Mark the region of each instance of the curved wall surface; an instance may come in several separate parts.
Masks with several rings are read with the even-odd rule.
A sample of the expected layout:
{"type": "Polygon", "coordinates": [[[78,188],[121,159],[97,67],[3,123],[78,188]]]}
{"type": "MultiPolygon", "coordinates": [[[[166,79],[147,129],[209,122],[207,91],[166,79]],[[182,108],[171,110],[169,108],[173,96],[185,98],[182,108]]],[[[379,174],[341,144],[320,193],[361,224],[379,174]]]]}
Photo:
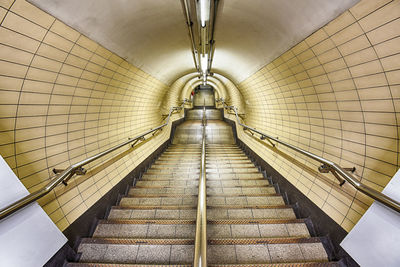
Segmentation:
{"type": "MultiPolygon", "coordinates": [[[[160,107],[168,86],[149,75],[56,19],[24,1],[0,1],[0,16],[1,20],[0,33],[0,153],[28,189],[32,192],[47,183],[52,175],[52,168],[61,169],[124,141],[162,123],[160,107]]],[[[111,155],[87,166],[89,170],[85,176],[79,176],[71,180],[67,187],[60,186],[39,202],[62,231],[106,193],[159,146],[169,138],[169,130],[165,130],[136,149],[123,148],[111,155]]]]}
{"type": "MultiPolygon", "coordinates": [[[[259,20],[264,13],[260,9],[256,31],[236,32],[237,36],[248,36],[242,40],[253,43],[262,50],[249,49],[252,55],[258,59],[254,66],[266,65],[238,85],[232,81],[240,80],[236,60],[241,57],[249,66],[252,57],[240,56],[245,46],[237,51],[237,57],[226,58],[234,72],[227,69],[217,69],[210,82],[227,103],[238,107],[240,113],[245,113],[245,123],[338,163],[344,167],[357,166],[356,175],[365,183],[379,190],[385,186],[399,167],[400,95],[400,1],[376,0],[364,0],[271,62],[260,63],[260,53],[268,50],[266,44],[259,41],[268,37],[268,25],[259,20]]],[[[171,106],[177,106],[199,82],[198,74],[193,74],[190,68],[181,73],[173,73],[166,81],[182,77],[167,85],[53,17],[23,0],[0,0],[0,153],[31,192],[50,180],[52,167],[63,168],[160,124],[171,106]]],[[[317,172],[318,164],[281,146],[273,150],[266,142],[255,139],[238,128],[239,137],[345,229],[350,230],[373,201],[369,198],[356,192],[346,184],[342,190],[330,174],[324,175],[317,172]]],[[[74,178],[66,188],[61,186],[39,202],[61,230],[65,229],[170,136],[167,129],[133,150],[128,147],[90,166],[88,174],[74,178]]],[[[164,45],[149,32],[141,28],[141,33],[155,38],[157,47],[164,45]]],[[[162,65],[165,58],[151,57],[162,65]]],[[[187,49],[188,64],[191,58],[189,45],[187,49]]],[[[181,118],[182,114],[174,115],[173,119],[181,118]]],[[[357,1],[344,1],[349,5],[357,1]]],[[[179,58],[186,52],[180,50],[179,58]]],[[[248,14],[242,19],[254,17],[248,14]]],[[[269,6],[266,2],[258,7],[269,6]]]]}
{"type": "MultiPolygon", "coordinates": [[[[400,165],[399,147],[400,113],[400,1],[361,1],[361,2],[289,50],[240,84],[239,88],[246,101],[246,123],[290,143],[333,161],[344,167],[357,167],[356,176],[364,183],[380,191],[389,181],[400,165]]],[[[356,192],[346,184],[343,191],[332,175],[324,175],[317,173],[318,163],[278,145],[276,153],[268,144],[262,145],[238,128],[240,136],[244,141],[346,230],[350,230],[373,201],[369,197],[356,192]]]]}

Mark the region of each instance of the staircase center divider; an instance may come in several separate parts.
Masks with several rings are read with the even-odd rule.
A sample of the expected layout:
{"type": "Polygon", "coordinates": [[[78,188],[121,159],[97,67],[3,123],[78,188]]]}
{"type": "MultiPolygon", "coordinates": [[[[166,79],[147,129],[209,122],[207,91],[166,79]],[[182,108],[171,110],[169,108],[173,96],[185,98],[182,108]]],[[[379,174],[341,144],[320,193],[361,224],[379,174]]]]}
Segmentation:
{"type": "Polygon", "coordinates": [[[362,183],[355,177],[349,173],[349,171],[354,172],[356,168],[344,168],[333,162],[324,158],[285,142],[280,140],[278,137],[274,137],[264,133],[241,122],[239,116],[238,112],[237,107],[233,106],[227,106],[223,98],[221,98],[216,100],[216,102],[222,102],[223,108],[228,110],[233,111],[236,118],[237,123],[245,130],[250,131],[255,138],[254,133],[258,134],[261,140],[266,140],[271,143],[274,148],[276,146],[271,142],[274,141],[302,154],[319,162],[323,164],[317,169],[322,173],[327,173],[331,172],[334,176],[339,182],[341,187],[346,181],[357,190],[361,192],[391,209],[400,213],[400,203],[386,195],[362,183]]]}
{"type": "Polygon", "coordinates": [[[181,105],[177,107],[171,107],[168,115],[164,124],[151,129],[133,138],[130,138],[126,141],[120,144],[106,150],[86,159],[74,164],[70,166],[64,170],[58,170],[56,169],[52,170],[58,173],[58,174],[55,178],[50,180],[45,186],[21,199],[18,200],[4,208],[0,210],[0,220],[14,213],[22,208],[46,195],[58,185],[62,183],[66,185],[66,183],[74,174],[81,175],[86,173],[86,170],[82,167],[128,144],[133,143],[132,147],[140,141],[145,139],[145,136],[158,131],[169,124],[170,117],[175,111],[179,111],[183,109],[185,104],[189,102],[186,98],[181,105]]]}
{"type": "Polygon", "coordinates": [[[206,208],[207,203],[206,198],[206,158],[205,160],[206,154],[206,127],[207,123],[205,106],[203,106],[202,129],[201,159],[200,168],[199,182],[198,195],[198,200],[196,220],[195,247],[194,245],[194,260],[193,267],[207,267],[207,235],[206,231],[207,227],[206,208]]]}

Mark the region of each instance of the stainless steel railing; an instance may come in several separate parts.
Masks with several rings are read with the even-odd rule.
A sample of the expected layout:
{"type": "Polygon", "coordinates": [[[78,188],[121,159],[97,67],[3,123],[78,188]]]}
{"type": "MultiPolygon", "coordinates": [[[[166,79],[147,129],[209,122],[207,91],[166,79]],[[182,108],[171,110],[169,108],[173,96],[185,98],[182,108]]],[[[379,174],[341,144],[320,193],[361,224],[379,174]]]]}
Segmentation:
{"type": "Polygon", "coordinates": [[[206,230],[207,226],[206,209],[206,162],[205,157],[206,150],[205,146],[206,140],[206,112],[205,107],[203,107],[202,128],[202,141],[201,150],[202,148],[201,156],[201,160],[199,181],[198,198],[198,202],[196,220],[196,224],[194,260],[193,266],[196,267],[202,266],[203,267],[207,267],[207,235],[206,230]]]}
{"type": "Polygon", "coordinates": [[[160,130],[164,127],[168,125],[171,116],[175,111],[183,109],[185,104],[190,101],[185,99],[181,105],[177,107],[170,108],[169,113],[166,119],[165,123],[155,128],[149,130],[143,133],[120,144],[106,150],[86,159],[74,164],[70,166],[64,170],[56,170],[59,174],[53,179],[43,187],[36,191],[30,194],[25,197],[18,200],[4,208],[0,210],[0,220],[14,213],[22,208],[46,195],[58,185],[61,183],[67,184],[65,183],[75,174],[83,174],[87,171],[82,167],[126,145],[131,143],[135,144],[141,140],[144,140],[145,136],[149,134],[154,133],[160,130]]]}
{"type": "Polygon", "coordinates": [[[368,186],[363,184],[347,171],[354,171],[356,168],[344,168],[333,162],[322,157],[316,155],[303,149],[297,147],[290,144],[279,139],[264,133],[241,122],[238,114],[237,107],[233,106],[227,106],[223,99],[218,99],[217,102],[221,102],[225,109],[233,111],[236,118],[237,123],[242,126],[244,130],[248,130],[253,133],[260,135],[260,139],[266,140],[272,144],[272,146],[276,146],[271,142],[274,141],[317,161],[323,164],[317,169],[322,173],[327,173],[331,172],[334,176],[339,182],[341,186],[346,182],[347,182],[357,190],[388,207],[400,213],[400,203],[386,195],[368,186]]]}

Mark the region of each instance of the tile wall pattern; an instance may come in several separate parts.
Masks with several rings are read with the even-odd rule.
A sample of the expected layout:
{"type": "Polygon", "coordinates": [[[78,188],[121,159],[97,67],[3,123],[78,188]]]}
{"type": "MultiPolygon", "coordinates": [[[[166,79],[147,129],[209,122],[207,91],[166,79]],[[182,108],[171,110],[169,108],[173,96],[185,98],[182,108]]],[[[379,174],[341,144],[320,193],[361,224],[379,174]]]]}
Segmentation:
{"type": "MultiPolygon", "coordinates": [[[[292,144],[334,161],[344,167],[357,166],[356,176],[364,183],[381,191],[400,166],[399,145],[400,119],[400,1],[374,0],[363,0],[355,6],[289,50],[238,85],[246,101],[246,123],[292,144]]],[[[371,199],[345,185],[343,191],[337,184],[332,175],[322,175],[316,171],[318,163],[278,145],[278,153],[274,152],[268,144],[264,145],[239,129],[239,135],[243,140],[345,229],[349,231],[360,218],[371,203],[371,199]]]]}
{"type": "MultiPolygon", "coordinates": [[[[0,153],[23,183],[31,192],[47,183],[54,167],[63,168],[104,150],[140,133],[162,123],[160,108],[167,86],[81,34],[23,0],[0,0],[0,153]]],[[[91,164],[86,175],[73,178],[67,187],[61,186],[39,201],[42,207],[62,231],[91,206],[169,137],[169,128],[133,150],[126,147],[109,156],[91,164]]]]}

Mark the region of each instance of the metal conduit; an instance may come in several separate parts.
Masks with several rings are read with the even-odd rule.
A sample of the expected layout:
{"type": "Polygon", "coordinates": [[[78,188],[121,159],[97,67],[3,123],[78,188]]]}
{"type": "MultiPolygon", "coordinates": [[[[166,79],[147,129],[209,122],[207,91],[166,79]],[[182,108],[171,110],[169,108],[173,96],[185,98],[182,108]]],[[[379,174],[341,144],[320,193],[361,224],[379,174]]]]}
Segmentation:
{"type": "Polygon", "coordinates": [[[235,115],[237,123],[242,126],[244,130],[248,130],[255,133],[259,134],[262,140],[266,139],[274,146],[275,146],[272,141],[279,143],[291,149],[317,161],[323,164],[317,169],[321,172],[326,173],[331,172],[340,183],[342,186],[346,181],[357,190],[361,192],[384,205],[389,208],[400,213],[400,202],[399,202],[380,192],[368,186],[363,184],[352,175],[348,172],[348,168],[344,168],[333,162],[324,158],[280,140],[280,139],[271,136],[244,124],[240,122],[240,119],[238,114],[237,107],[233,106],[227,106],[223,98],[215,100],[219,103],[220,101],[225,109],[233,111],[235,115]]]}
{"type": "Polygon", "coordinates": [[[196,226],[194,254],[194,259],[193,266],[198,267],[202,266],[203,267],[207,267],[207,235],[206,230],[207,226],[206,209],[206,162],[205,158],[206,150],[206,142],[205,138],[206,134],[206,127],[207,123],[206,118],[206,113],[205,106],[203,106],[202,129],[201,161],[200,170],[199,182],[198,197],[198,202],[196,220],[196,226]]]}
{"type": "Polygon", "coordinates": [[[72,165],[67,168],[67,169],[60,171],[59,175],[53,179],[43,187],[36,191],[30,194],[25,197],[18,200],[4,208],[0,210],[0,220],[14,213],[22,208],[46,195],[58,185],[61,183],[67,184],[66,183],[74,174],[81,173],[87,173],[82,167],[126,145],[131,143],[135,144],[141,140],[144,140],[145,136],[151,133],[154,133],[159,130],[168,125],[170,118],[174,111],[183,109],[185,104],[189,101],[185,99],[182,104],[178,107],[171,107],[168,116],[165,123],[155,128],[149,130],[143,133],[120,144],[106,150],[86,159],[72,165]]]}

